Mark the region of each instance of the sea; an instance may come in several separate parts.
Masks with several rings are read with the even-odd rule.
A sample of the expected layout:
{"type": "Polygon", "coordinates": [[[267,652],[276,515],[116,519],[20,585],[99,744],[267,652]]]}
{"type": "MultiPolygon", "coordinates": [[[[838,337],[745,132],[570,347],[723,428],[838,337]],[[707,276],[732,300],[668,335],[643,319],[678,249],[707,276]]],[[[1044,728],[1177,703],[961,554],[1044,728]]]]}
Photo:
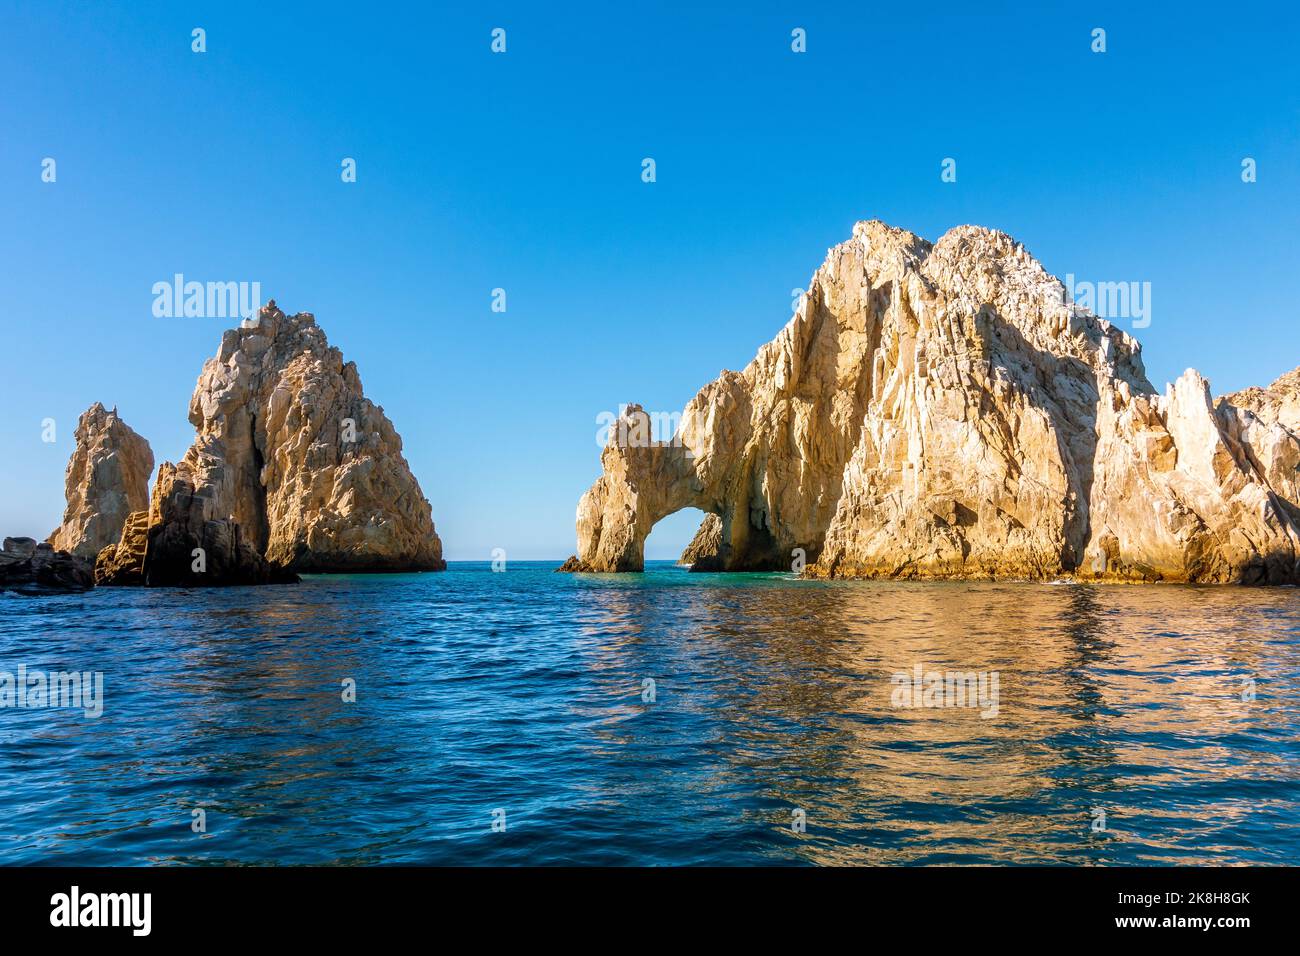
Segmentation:
{"type": "Polygon", "coordinates": [[[1295,864],[1300,857],[1300,590],[1229,587],[814,581],[783,574],[694,574],[669,562],[651,562],[641,575],[557,575],[554,562],[457,563],[443,573],[310,576],[297,585],[217,589],[110,589],[41,598],[0,595],[0,865],[992,865],[1295,864]],[[82,698],[52,691],[55,673],[86,675],[82,698]]]}

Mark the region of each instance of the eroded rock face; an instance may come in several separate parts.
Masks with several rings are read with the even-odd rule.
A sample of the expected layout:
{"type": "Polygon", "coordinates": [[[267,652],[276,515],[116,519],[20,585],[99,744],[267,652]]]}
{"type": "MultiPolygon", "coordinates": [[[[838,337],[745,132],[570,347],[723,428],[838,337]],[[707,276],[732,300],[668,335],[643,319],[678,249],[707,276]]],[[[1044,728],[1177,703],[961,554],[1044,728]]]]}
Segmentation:
{"type": "Polygon", "coordinates": [[[1297,579],[1296,414],[1295,382],[1213,403],[1206,381],[1191,370],[1160,395],[1146,379],[1137,342],[1110,323],[1065,302],[1064,287],[1008,235],[978,227],[957,227],[934,243],[875,221],[858,223],[850,240],[832,249],[790,322],[742,373],[725,372],[687,404],[674,442],[645,441],[645,412],[628,407],[602,455],[603,473],[578,505],[578,560],[595,571],[640,570],[644,540],[657,520],[686,506],[717,514],[721,528],[719,567],[788,569],[801,548],[814,576],[1081,578],[1136,581],[1289,582],[1297,579]]]}
{"type": "Polygon", "coordinates": [[[96,559],[94,571],[95,581],[98,586],[140,586],[144,584],[144,563],[150,523],[150,511],[133,511],[126,520],[119,541],[102,549],[96,559]]]}
{"type": "Polygon", "coordinates": [[[160,468],[153,495],[143,570],[143,581],[146,586],[215,586],[287,583],[298,580],[295,573],[267,561],[236,520],[215,517],[209,490],[199,485],[187,462],[182,462],[178,467],[165,462],[160,468]]]}
{"type": "Polygon", "coordinates": [[[66,507],[62,523],[47,539],[53,548],[93,560],[102,548],[117,543],[128,514],[148,507],[148,481],[155,464],[149,443],[120,419],[115,408],[109,412],[97,401],[80,418],[75,432],[76,446],[67,466],[65,477],[66,507]]]}
{"type": "MultiPolygon", "coordinates": [[[[1283,375],[1267,388],[1254,387],[1224,396],[1217,405],[1225,436],[1233,443],[1234,453],[1251,462],[1286,504],[1300,503],[1300,368],[1283,375]]],[[[1300,509],[1296,509],[1292,515],[1300,520],[1300,509]]]]}
{"type": "Polygon", "coordinates": [[[332,347],[310,313],[287,316],[271,302],[254,318],[225,333],[219,353],[206,363],[191,401],[189,417],[198,435],[179,465],[160,468],[144,570],[146,583],[212,583],[214,555],[219,577],[252,583],[298,571],[441,570],[445,565],[429,507],[401,452],[402,442],[382,409],[364,397],[356,367],[332,347]],[[193,548],[204,548],[208,562],[207,579],[189,570],[193,548]]]}
{"type": "Polygon", "coordinates": [[[694,570],[714,570],[720,568],[720,556],[722,548],[722,527],[721,520],[716,514],[706,515],[692,540],[679,558],[679,565],[689,566],[694,570]]]}

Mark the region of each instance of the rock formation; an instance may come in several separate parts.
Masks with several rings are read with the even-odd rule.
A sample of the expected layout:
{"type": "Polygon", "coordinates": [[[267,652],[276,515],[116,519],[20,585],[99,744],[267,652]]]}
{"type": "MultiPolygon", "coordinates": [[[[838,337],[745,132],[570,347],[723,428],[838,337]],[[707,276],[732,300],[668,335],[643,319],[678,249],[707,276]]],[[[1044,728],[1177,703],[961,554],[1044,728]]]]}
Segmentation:
{"type": "Polygon", "coordinates": [[[102,586],[140,586],[144,584],[144,563],[150,524],[150,511],[133,511],[126,520],[119,541],[102,549],[95,562],[94,575],[96,584],[102,586]]]}
{"type": "Polygon", "coordinates": [[[198,434],[180,463],[161,465],[152,501],[142,573],[145,584],[265,583],[303,572],[439,570],[445,567],[429,507],[401,452],[401,440],[381,408],[364,397],[356,366],[331,347],[310,312],[287,316],[272,301],[251,318],[224,334],[219,353],[205,364],[190,404],[189,417],[198,434]]]}
{"type": "Polygon", "coordinates": [[[94,559],[101,549],[117,542],[128,514],[148,507],[148,481],[155,464],[149,443],[123,422],[114,408],[110,413],[97,401],[80,418],[75,432],[76,446],[67,466],[65,477],[66,507],[62,523],[49,537],[49,543],[55,550],[65,550],[80,557],[94,559]]]}
{"type": "Polygon", "coordinates": [[[236,520],[214,518],[213,496],[186,461],[178,466],[165,462],[160,468],[152,502],[142,575],[145,586],[201,586],[246,585],[293,582],[298,578],[292,571],[268,561],[236,520]]]}
{"type": "Polygon", "coordinates": [[[978,227],[956,227],[934,243],[874,221],[857,223],[852,238],[832,249],[789,322],[741,373],[725,372],[688,403],[673,441],[650,440],[648,418],[638,405],[626,408],[602,454],[603,473],[578,504],[576,567],[598,571],[640,570],[645,537],[658,519],[689,505],[720,519],[719,566],[726,569],[790,569],[801,548],[813,576],[1077,579],[1271,583],[1296,582],[1300,513],[1297,494],[1297,372],[1273,386],[1213,401],[1206,381],[1190,369],[1161,395],[1147,382],[1137,342],[1110,323],[1066,302],[1065,288],[1008,235],[978,227]]]}
{"type": "Polygon", "coordinates": [[[1241,445],[1241,452],[1249,457],[1284,503],[1300,503],[1300,413],[1300,368],[1283,375],[1267,388],[1254,387],[1224,396],[1218,404],[1229,433],[1241,445]]]}
{"type": "Polygon", "coordinates": [[[89,560],[64,550],[56,550],[47,542],[38,543],[32,538],[4,538],[0,554],[0,591],[9,590],[28,595],[41,595],[51,593],[88,590],[94,587],[93,567],[89,560]]]}
{"type": "Polygon", "coordinates": [[[722,549],[722,521],[716,514],[710,514],[705,517],[695,535],[682,554],[678,563],[697,571],[716,570],[720,569],[720,556],[722,549]]]}

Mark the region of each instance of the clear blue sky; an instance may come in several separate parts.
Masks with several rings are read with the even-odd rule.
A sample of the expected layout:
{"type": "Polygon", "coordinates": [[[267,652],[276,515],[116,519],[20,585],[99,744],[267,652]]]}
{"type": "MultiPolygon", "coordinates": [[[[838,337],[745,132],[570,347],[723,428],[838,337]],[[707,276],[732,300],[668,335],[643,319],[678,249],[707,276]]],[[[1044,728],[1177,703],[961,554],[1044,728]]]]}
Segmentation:
{"type": "MultiPolygon", "coordinates": [[[[470,13],[461,5],[206,3],[16,3],[0,2],[0,376],[0,533],[46,536],[62,514],[62,480],[77,415],[95,399],[116,406],[163,460],[180,458],[194,434],[185,412],[198,373],[229,320],[154,318],[151,285],[180,271],[193,280],[255,280],[288,311],[312,311],[398,427],[450,558],[562,558],[574,550],[574,504],[599,471],[595,416],[628,401],[675,411],[723,368],[740,369],[789,317],[791,296],[857,219],[878,217],[933,239],[955,224],[978,223],[1011,232],[1060,277],[1152,282],[1152,324],[1137,334],[1156,386],[1195,365],[1220,392],[1265,382],[1300,363],[1295,292],[1300,195],[1300,18],[1291,4],[1198,5],[981,3],[977,15],[928,4],[700,4],[630,6],[495,5],[470,13]],[[490,53],[492,28],[507,29],[507,54],[490,53]],[[340,182],[341,158],[357,159],[358,182],[340,182]],[[807,29],[807,54],[790,52],[792,28],[807,29]],[[1240,162],[1256,158],[1259,182],[1242,184],[1240,162]],[[1107,53],[1090,52],[1092,28],[1107,29],[1107,53]],[[57,183],[41,183],[42,158],[57,159],[57,183]],[[508,312],[490,311],[492,288],[507,289],[508,312]],[[41,443],[43,418],[58,421],[58,443],[41,443]],[[957,159],[958,182],[940,182],[943,158],[957,159]],[[656,159],[658,182],[641,182],[641,159],[656,159]],[[191,52],[192,28],[207,30],[207,53],[191,52]]],[[[656,528],[647,556],[673,556],[693,532],[694,514],[656,528]]]]}

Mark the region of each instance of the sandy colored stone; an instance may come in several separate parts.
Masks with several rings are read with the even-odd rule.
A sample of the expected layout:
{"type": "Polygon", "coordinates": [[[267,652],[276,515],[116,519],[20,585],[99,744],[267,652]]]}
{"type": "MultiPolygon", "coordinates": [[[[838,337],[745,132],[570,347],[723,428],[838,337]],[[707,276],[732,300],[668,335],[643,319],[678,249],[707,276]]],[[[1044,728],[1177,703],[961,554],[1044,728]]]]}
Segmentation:
{"type": "Polygon", "coordinates": [[[721,519],[716,515],[710,514],[705,516],[692,540],[680,556],[678,564],[690,567],[694,570],[713,570],[719,566],[722,543],[722,528],[721,519]]]}
{"type": "Polygon", "coordinates": [[[94,569],[95,581],[98,586],[139,586],[144,584],[144,565],[150,521],[150,512],[146,510],[132,512],[125,522],[120,539],[116,544],[106,546],[97,556],[94,569]]]}
{"type": "Polygon", "coordinates": [[[639,405],[627,407],[602,454],[603,473],[578,504],[578,561],[596,571],[640,570],[645,537],[658,519],[687,506],[718,516],[721,526],[720,566],[726,570],[788,569],[801,548],[814,577],[1077,578],[1131,581],[1294,582],[1297,577],[1295,382],[1213,402],[1206,381],[1191,369],[1161,394],[1147,381],[1137,341],[1115,326],[1065,301],[1065,289],[1020,244],[1002,232],[959,226],[934,243],[875,221],[856,224],[852,238],[831,250],[791,320],[742,372],[725,372],[688,403],[673,442],[648,441],[648,419],[639,405]]]}
{"type": "MultiPolygon", "coordinates": [[[[1283,375],[1266,388],[1254,387],[1221,397],[1217,405],[1224,435],[1232,445],[1234,454],[1253,463],[1284,502],[1292,506],[1300,502],[1300,368],[1283,375]]],[[[1300,520],[1300,508],[1293,508],[1293,519],[1300,520]]]]}
{"type": "Polygon", "coordinates": [[[265,559],[271,568],[286,572],[437,570],[445,568],[429,505],[402,454],[402,442],[382,408],[365,399],[356,367],[332,347],[310,313],[287,315],[271,302],[238,328],[226,331],[218,354],[204,365],[188,411],[198,435],[185,456],[167,475],[168,487],[154,495],[154,517],[163,527],[150,530],[145,577],[150,584],[190,573],[180,568],[186,547],[210,544],[229,560],[225,571],[237,579],[261,578],[264,570],[246,558],[246,549],[265,559]]]}
{"type": "Polygon", "coordinates": [[[555,573],[584,573],[592,570],[588,566],[581,562],[575,556],[571,556],[563,562],[561,566],[555,569],[555,573]]]}
{"type": "Polygon", "coordinates": [[[64,550],[80,557],[94,559],[103,548],[117,542],[129,513],[148,508],[148,482],[154,466],[154,458],[148,442],[120,419],[116,408],[109,412],[97,401],[80,416],[75,433],[76,444],[65,473],[65,492],[66,506],[62,522],[47,540],[55,550],[64,550]]]}
{"type": "Polygon", "coordinates": [[[183,586],[192,587],[289,583],[297,580],[296,574],[267,560],[238,521],[213,516],[211,490],[200,486],[186,461],[177,466],[166,462],[160,468],[151,503],[142,581],[147,586],[183,586]]]}

